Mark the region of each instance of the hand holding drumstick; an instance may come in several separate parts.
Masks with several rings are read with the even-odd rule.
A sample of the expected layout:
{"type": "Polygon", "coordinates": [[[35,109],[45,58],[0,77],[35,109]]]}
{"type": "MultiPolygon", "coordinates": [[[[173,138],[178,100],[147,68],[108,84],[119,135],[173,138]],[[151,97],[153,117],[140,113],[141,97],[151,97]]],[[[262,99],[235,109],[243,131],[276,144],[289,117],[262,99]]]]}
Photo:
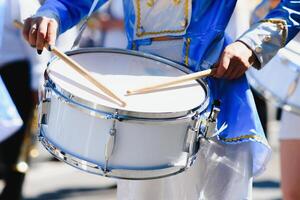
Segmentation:
{"type": "MultiPolygon", "coordinates": [[[[88,80],[90,82],[114,100],[114,102],[118,103],[119,105],[123,107],[127,104],[123,101],[116,95],[110,90],[96,79],[84,68],[83,67],[68,56],[59,50],[54,46],[53,45],[49,45],[49,43],[45,41],[42,42],[42,44],[39,40],[36,44],[40,43],[39,44],[38,52],[41,52],[41,50],[44,46],[45,47],[52,52],[66,63],[75,70],[88,80]]],[[[24,29],[22,28],[26,29],[22,23],[20,22],[15,20],[14,23],[14,24],[17,28],[24,29]]],[[[28,39],[30,40],[30,36],[28,39]]]]}

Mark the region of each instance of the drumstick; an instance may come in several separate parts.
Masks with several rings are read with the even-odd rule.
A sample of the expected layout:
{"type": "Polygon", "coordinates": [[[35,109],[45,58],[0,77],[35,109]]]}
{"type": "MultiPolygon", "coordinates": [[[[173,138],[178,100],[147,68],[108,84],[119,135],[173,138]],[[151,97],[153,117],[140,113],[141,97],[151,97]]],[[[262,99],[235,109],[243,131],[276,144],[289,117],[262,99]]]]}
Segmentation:
{"type": "Polygon", "coordinates": [[[146,93],[152,92],[159,89],[169,86],[174,85],[192,80],[196,80],[197,79],[202,78],[213,75],[216,71],[216,70],[214,67],[213,69],[209,69],[202,71],[174,78],[165,82],[157,84],[150,86],[132,90],[127,90],[127,95],[141,94],[146,93]]]}
{"type": "MultiPolygon", "coordinates": [[[[58,57],[66,63],[85,78],[99,89],[103,91],[106,94],[118,102],[118,104],[122,106],[122,107],[126,106],[126,103],[122,100],[109,89],[92,76],[89,71],[88,71],[84,68],[78,63],[61,51],[54,46],[47,43],[46,42],[45,46],[48,50],[52,52],[58,57]]],[[[24,28],[24,24],[22,22],[15,20],[14,19],[14,24],[16,28],[22,29],[24,28]]]]}

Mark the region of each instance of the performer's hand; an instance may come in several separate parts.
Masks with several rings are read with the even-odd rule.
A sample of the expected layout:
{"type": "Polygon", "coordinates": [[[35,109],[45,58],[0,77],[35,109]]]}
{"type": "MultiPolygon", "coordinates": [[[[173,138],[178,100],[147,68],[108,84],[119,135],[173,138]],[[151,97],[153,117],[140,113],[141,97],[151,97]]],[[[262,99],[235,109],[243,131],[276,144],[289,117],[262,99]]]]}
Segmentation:
{"type": "Polygon", "coordinates": [[[51,45],[55,44],[55,41],[57,36],[58,24],[56,20],[54,19],[49,18],[45,17],[31,17],[26,19],[24,25],[23,34],[24,38],[28,41],[31,46],[37,48],[39,54],[40,54],[45,46],[46,42],[47,43],[51,45]]]}
{"type": "Polygon", "coordinates": [[[227,46],[223,52],[217,64],[216,65],[217,71],[214,75],[214,77],[221,78],[231,79],[235,79],[241,77],[250,67],[252,65],[257,62],[258,62],[256,57],[252,50],[243,43],[238,41],[227,46]]]}

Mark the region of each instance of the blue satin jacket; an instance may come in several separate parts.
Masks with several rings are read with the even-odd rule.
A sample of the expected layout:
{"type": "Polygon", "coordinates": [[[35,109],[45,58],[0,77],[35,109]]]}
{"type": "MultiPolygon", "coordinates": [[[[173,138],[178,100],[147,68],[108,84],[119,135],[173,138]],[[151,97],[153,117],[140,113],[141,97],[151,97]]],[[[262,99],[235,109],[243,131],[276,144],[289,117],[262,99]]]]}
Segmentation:
{"type": "MultiPolygon", "coordinates": [[[[218,128],[226,123],[227,127],[219,136],[220,140],[227,143],[232,143],[254,141],[253,146],[253,173],[255,174],[263,169],[270,152],[263,130],[258,117],[252,94],[245,76],[232,81],[212,78],[207,79],[211,92],[211,99],[221,99],[221,112],[218,118],[218,128]]],[[[194,71],[210,68],[218,59],[221,53],[230,40],[224,32],[236,4],[236,0],[191,0],[192,3],[189,24],[182,36],[185,42],[182,52],[182,63],[194,71]]],[[[239,39],[252,48],[259,60],[262,67],[275,55],[277,51],[295,36],[298,31],[298,23],[300,20],[300,1],[285,0],[267,16],[265,20],[254,25],[239,39]],[[272,40],[265,43],[264,36],[271,36],[272,40]]],[[[61,33],[78,23],[89,11],[93,1],[89,0],[71,1],[73,0],[49,0],[38,10],[38,15],[44,15],[56,18],[59,23],[61,33]]],[[[136,21],[137,17],[136,6],[133,0],[123,0],[124,4],[125,22],[127,35],[129,43],[128,48],[132,49],[136,48],[140,45],[151,44],[151,37],[137,38],[136,21]]],[[[99,0],[98,7],[107,1],[105,0],[99,0]]]]}

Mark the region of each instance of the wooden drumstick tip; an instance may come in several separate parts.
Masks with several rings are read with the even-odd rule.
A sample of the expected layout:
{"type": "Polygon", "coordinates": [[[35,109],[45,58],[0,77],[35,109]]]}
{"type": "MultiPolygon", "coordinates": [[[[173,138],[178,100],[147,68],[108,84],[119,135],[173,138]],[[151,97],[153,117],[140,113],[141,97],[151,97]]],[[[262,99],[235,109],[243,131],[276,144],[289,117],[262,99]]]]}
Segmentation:
{"type": "Polygon", "coordinates": [[[170,86],[175,85],[189,81],[207,77],[212,75],[215,73],[216,69],[208,69],[206,70],[205,70],[197,72],[190,74],[185,75],[173,78],[170,80],[164,82],[158,83],[160,84],[155,84],[151,86],[141,88],[132,90],[127,90],[126,92],[127,96],[137,94],[143,94],[155,91],[162,88],[166,88],[170,86]]]}
{"type": "Polygon", "coordinates": [[[23,23],[18,20],[14,20],[13,23],[15,27],[19,29],[23,29],[24,25],[23,23]]]}
{"type": "Polygon", "coordinates": [[[120,102],[120,106],[122,107],[126,107],[128,105],[124,102],[120,102]]]}
{"type": "Polygon", "coordinates": [[[133,91],[129,90],[127,90],[125,95],[128,96],[133,95],[135,93],[133,91]]]}

